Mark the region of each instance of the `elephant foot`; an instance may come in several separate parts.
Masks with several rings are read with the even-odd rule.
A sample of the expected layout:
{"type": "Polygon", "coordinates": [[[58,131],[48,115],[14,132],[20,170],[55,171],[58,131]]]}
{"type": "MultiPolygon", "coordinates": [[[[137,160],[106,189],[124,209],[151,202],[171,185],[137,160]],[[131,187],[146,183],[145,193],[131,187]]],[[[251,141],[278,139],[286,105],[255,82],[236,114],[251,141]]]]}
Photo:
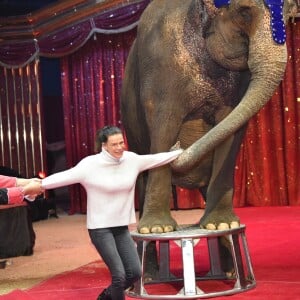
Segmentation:
{"type": "Polygon", "coordinates": [[[151,283],[151,282],[159,279],[159,271],[157,270],[153,270],[145,272],[144,277],[145,284],[146,283],[151,283]]]}
{"type": "Polygon", "coordinates": [[[212,223],[208,223],[205,227],[201,226],[201,228],[204,228],[208,230],[224,230],[238,228],[240,226],[239,222],[235,221],[234,221],[229,224],[225,223],[221,223],[217,226],[216,224],[212,223]]]}
{"type": "Polygon", "coordinates": [[[240,221],[238,217],[231,211],[232,212],[213,212],[209,214],[205,214],[200,221],[200,227],[204,229],[211,230],[224,230],[238,228],[240,225],[240,221]]]}
{"type": "Polygon", "coordinates": [[[227,278],[230,279],[235,279],[236,277],[236,273],[234,269],[233,269],[230,271],[225,272],[227,278]]]}
{"type": "Polygon", "coordinates": [[[146,258],[144,261],[145,264],[144,269],[144,279],[146,283],[148,283],[155,280],[159,278],[159,270],[158,255],[155,241],[149,242],[146,248],[146,258]]]}
{"type": "Polygon", "coordinates": [[[138,232],[142,234],[157,233],[171,232],[176,230],[177,224],[175,220],[169,215],[162,215],[158,213],[155,213],[155,215],[144,215],[139,222],[138,227],[138,232]]]}

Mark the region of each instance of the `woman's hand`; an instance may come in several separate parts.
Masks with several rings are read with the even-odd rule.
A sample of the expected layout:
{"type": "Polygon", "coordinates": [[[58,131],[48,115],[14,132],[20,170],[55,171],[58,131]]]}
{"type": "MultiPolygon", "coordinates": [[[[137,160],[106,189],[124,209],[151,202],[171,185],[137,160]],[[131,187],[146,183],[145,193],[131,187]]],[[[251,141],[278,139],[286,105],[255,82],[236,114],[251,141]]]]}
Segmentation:
{"type": "Polygon", "coordinates": [[[177,141],[170,149],[170,151],[173,151],[181,149],[180,142],[181,141],[177,141]]]}
{"type": "Polygon", "coordinates": [[[16,186],[19,187],[23,187],[29,183],[31,179],[23,178],[18,178],[17,176],[16,181],[16,186]]]}
{"type": "MultiPolygon", "coordinates": [[[[24,195],[25,195],[25,198],[30,201],[34,201],[36,197],[44,192],[44,190],[42,187],[42,183],[41,179],[37,178],[30,178],[32,179],[27,179],[27,184],[26,184],[22,186],[24,195]]],[[[24,184],[24,181],[23,182],[24,184]]]]}

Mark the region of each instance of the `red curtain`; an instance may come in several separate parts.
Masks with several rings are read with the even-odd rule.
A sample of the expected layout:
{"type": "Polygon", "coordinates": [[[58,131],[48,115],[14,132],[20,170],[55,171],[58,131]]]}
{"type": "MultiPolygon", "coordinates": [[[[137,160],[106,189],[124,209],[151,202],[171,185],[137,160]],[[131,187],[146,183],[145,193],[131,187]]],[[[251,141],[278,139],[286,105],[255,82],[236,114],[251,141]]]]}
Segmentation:
{"type": "MultiPolygon", "coordinates": [[[[234,206],[300,205],[299,178],[299,129],[300,61],[300,20],[297,19],[296,23],[289,26],[287,43],[288,47],[289,57],[286,73],[284,80],[268,104],[249,122],[248,129],[237,160],[236,166],[234,206]]],[[[85,156],[93,153],[94,136],[97,129],[106,124],[120,125],[120,118],[119,95],[125,63],[131,44],[135,36],[135,30],[124,33],[107,35],[100,34],[96,35],[74,54],[62,58],[62,77],[66,140],[66,150],[68,165],[72,166],[85,156]]],[[[188,190],[177,188],[177,202],[178,208],[204,208],[204,202],[198,190],[188,190]]],[[[70,213],[81,212],[86,212],[86,200],[83,190],[78,186],[73,186],[70,193],[71,205],[70,213]]]]}
{"type": "MultiPolygon", "coordinates": [[[[113,35],[117,32],[125,32],[136,27],[140,16],[150,0],[108,0],[78,5],[80,1],[75,1],[74,6],[66,4],[53,5],[33,14],[6,18],[1,19],[0,33],[1,37],[0,62],[0,166],[9,167],[19,172],[24,177],[34,177],[41,169],[47,173],[46,144],[50,139],[44,122],[52,122],[52,112],[55,105],[52,100],[59,101],[50,92],[50,97],[43,94],[42,88],[47,86],[48,81],[55,84],[51,73],[46,69],[40,68],[39,57],[44,56],[49,58],[66,56],[82,47],[90,39],[91,35],[99,32],[113,35]],[[45,76],[46,80],[42,80],[45,76]]],[[[65,110],[71,112],[68,116],[66,122],[68,128],[68,120],[78,117],[74,111],[79,110],[81,115],[80,122],[89,128],[96,117],[101,117],[102,122],[110,121],[116,115],[117,103],[106,111],[107,119],[103,119],[103,110],[101,110],[102,115],[96,115],[97,105],[104,106],[118,95],[119,85],[115,85],[113,75],[119,80],[123,68],[117,56],[127,55],[122,43],[120,45],[112,44],[116,54],[116,62],[115,66],[104,65],[102,70],[92,73],[88,60],[88,49],[81,51],[72,58],[76,61],[74,71],[74,76],[70,80],[77,80],[76,84],[65,82],[65,94],[74,97],[84,97],[84,101],[91,103],[90,107],[85,107],[86,111],[82,110],[80,101],[75,101],[65,106],[65,110]],[[99,87],[100,82],[104,77],[109,76],[110,68],[114,68],[111,73],[111,87],[106,83],[102,84],[107,86],[106,90],[99,87]],[[88,80],[95,75],[100,80],[98,86],[89,87],[88,80]],[[86,78],[86,87],[81,86],[82,78],[86,78]],[[91,117],[91,121],[85,122],[86,115],[91,117]],[[91,99],[96,100],[93,104],[91,99]],[[81,68],[86,72],[81,72],[81,68]],[[102,95],[97,95],[98,91],[102,95]]],[[[55,141],[64,135],[64,129],[56,135],[55,129],[62,127],[59,111],[55,116],[58,121],[52,132],[51,138],[55,141]]],[[[95,55],[90,61],[95,67],[99,65],[98,59],[105,62],[107,52],[103,51],[103,57],[95,55]]],[[[84,139],[83,129],[79,140],[74,140],[68,146],[69,154],[71,147],[79,147],[84,139]]],[[[84,145],[88,150],[84,153],[90,153],[90,142],[84,145]]],[[[75,152],[76,162],[82,153],[75,152]]],[[[112,57],[108,54],[107,61],[112,62],[112,57]]],[[[95,51],[93,44],[89,43],[91,47],[90,51],[95,51]]],[[[65,67],[67,75],[70,68],[65,67]]],[[[97,48],[103,47],[98,43],[97,48]]],[[[74,136],[79,137],[78,132],[74,136]]]]}
{"type": "Polygon", "coordinates": [[[288,62],[284,79],[266,106],[255,116],[250,120],[244,141],[237,160],[235,182],[235,190],[234,205],[238,207],[245,206],[265,206],[288,205],[300,205],[300,172],[300,130],[299,126],[300,116],[300,111],[299,107],[300,99],[300,20],[298,19],[296,23],[289,25],[287,42],[288,50],[288,62]]]}
{"type": "MultiPolygon", "coordinates": [[[[136,34],[135,29],[126,33],[109,35],[99,34],[95,34],[85,45],[72,55],[65,56],[61,59],[62,81],[64,112],[66,151],[67,162],[69,166],[73,166],[84,157],[93,153],[94,145],[94,137],[98,129],[108,124],[121,125],[119,100],[122,80],[124,72],[125,62],[128,55],[128,52],[136,34]]],[[[70,213],[79,212],[86,212],[86,198],[83,189],[79,186],[70,187],[70,213]]]]}

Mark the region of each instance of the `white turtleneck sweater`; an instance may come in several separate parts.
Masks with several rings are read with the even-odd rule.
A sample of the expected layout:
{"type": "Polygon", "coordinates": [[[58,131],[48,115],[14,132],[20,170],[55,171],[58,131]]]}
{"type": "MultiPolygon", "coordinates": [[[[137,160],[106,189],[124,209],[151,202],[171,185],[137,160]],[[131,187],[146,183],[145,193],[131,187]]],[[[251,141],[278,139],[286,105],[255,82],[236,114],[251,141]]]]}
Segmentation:
{"type": "Polygon", "coordinates": [[[42,180],[42,186],[46,189],[51,189],[73,184],[79,183],[85,188],[87,195],[87,228],[90,229],[128,225],[136,222],[134,204],[134,196],[136,180],[139,173],[143,171],[169,163],[178,157],[182,150],[146,155],[139,155],[133,152],[125,151],[120,159],[115,158],[103,149],[99,154],[89,156],[81,160],[75,167],[49,176],[42,180]]]}

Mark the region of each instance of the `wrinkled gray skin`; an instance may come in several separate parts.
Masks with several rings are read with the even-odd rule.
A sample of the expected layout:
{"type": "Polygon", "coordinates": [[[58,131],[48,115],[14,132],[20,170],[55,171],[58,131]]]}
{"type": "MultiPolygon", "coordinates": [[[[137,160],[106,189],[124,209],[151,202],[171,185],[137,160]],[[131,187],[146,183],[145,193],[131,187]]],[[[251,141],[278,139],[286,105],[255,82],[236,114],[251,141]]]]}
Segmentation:
{"type": "MultiPolygon", "coordinates": [[[[204,215],[199,222],[200,227],[221,229],[238,226],[239,220],[232,208],[233,182],[235,161],[247,121],[261,109],[270,98],[283,77],[287,59],[286,46],[277,44],[273,41],[270,26],[270,13],[262,0],[232,0],[230,6],[218,9],[209,0],[205,2],[194,0],[153,0],[144,12],[139,23],[137,38],[132,47],[127,61],[122,91],[122,115],[130,150],[143,154],[167,151],[179,140],[184,151],[172,165],[151,170],[148,174],[144,174],[138,179],[139,199],[145,199],[142,216],[137,229],[142,233],[171,231],[176,229],[176,222],[170,215],[171,184],[187,188],[199,188],[203,193],[206,200],[206,207],[204,215]]],[[[293,2],[285,2],[285,22],[296,7],[293,2]]]]}

